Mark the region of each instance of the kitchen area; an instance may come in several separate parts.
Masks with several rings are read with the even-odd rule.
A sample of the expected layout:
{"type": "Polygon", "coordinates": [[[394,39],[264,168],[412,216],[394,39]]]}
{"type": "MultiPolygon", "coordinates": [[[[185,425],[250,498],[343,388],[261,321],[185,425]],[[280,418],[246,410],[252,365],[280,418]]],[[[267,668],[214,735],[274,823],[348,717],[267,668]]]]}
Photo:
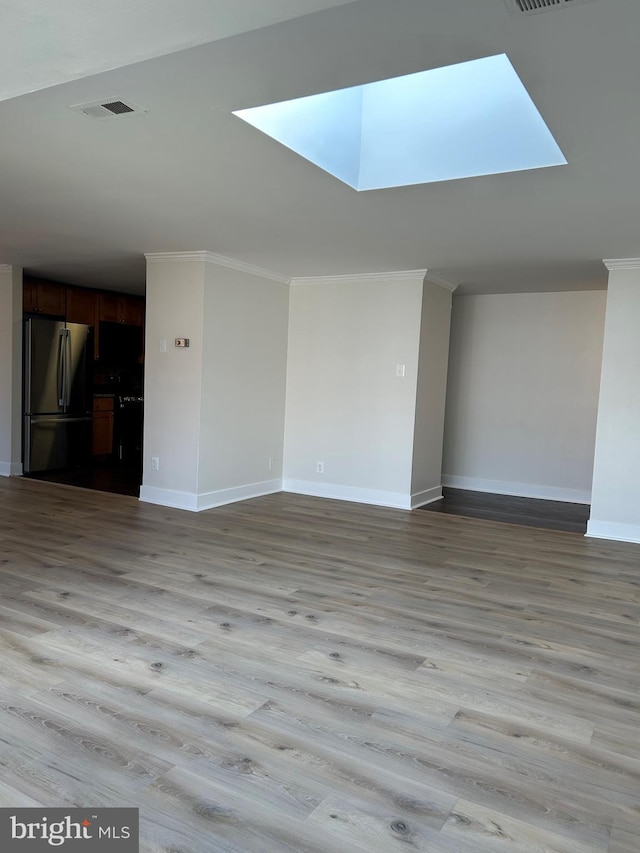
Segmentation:
{"type": "Polygon", "coordinates": [[[138,496],[141,481],[144,401],[144,332],[145,302],[143,297],[125,293],[72,286],[25,275],[23,282],[24,356],[23,363],[23,476],[88,488],[138,496]]]}

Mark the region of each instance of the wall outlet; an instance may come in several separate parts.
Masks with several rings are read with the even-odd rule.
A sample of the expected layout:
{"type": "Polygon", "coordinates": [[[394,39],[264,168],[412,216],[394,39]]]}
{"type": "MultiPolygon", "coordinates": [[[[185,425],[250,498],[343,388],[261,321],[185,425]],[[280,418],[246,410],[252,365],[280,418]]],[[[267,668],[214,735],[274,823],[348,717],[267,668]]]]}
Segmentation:
{"type": "Polygon", "coordinates": [[[324,462],[322,461],[317,461],[316,466],[316,473],[323,474],[324,474],[324,462]]]}
{"type": "Polygon", "coordinates": [[[152,470],[159,471],[159,457],[152,457],[151,462],[151,464],[152,470]]]}
{"type": "Polygon", "coordinates": [[[272,471],[274,467],[275,461],[273,457],[269,457],[268,464],[268,470],[271,471],[272,471]]]}
{"type": "Polygon", "coordinates": [[[396,372],[395,376],[400,378],[405,377],[406,372],[406,368],[405,364],[396,364],[396,372]]]}

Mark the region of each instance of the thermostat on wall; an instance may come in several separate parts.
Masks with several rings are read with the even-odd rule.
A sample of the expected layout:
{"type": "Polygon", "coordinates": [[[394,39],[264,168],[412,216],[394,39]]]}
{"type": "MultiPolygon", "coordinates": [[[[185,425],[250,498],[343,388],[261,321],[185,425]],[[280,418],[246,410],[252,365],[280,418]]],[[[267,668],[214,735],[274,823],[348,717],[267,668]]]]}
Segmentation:
{"type": "Polygon", "coordinates": [[[176,338],[175,341],[175,347],[182,348],[190,347],[189,346],[189,339],[187,338],[176,338]]]}

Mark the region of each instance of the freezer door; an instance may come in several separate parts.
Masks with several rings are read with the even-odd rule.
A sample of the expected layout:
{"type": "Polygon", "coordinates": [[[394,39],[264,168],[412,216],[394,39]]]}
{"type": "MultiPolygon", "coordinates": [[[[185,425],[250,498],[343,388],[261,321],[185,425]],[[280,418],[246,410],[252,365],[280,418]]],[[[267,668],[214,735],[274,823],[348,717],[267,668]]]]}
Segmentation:
{"type": "Polygon", "coordinates": [[[92,416],[39,415],[25,418],[25,449],[24,472],[27,473],[67,468],[78,468],[88,464],[91,458],[92,424],[92,416]]]}
{"type": "Polygon", "coordinates": [[[29,318],[26,322],[25,335],[25,414],[56,413],[63,411],[64,389],[64,359],[65,337],[64,323],[42,318],[29,318]]]}

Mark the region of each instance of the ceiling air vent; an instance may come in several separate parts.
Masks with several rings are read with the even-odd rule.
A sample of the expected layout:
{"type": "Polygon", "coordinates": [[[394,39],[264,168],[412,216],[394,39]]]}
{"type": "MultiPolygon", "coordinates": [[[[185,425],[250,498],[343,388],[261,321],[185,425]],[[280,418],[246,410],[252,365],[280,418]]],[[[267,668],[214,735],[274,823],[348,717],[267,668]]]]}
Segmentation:
{"type": "Polygon", "coordinates": [[[86,116],[99,119],[114,118],[135,113],[143,113],[146,111],[130,102],[126,102],[119,99],[107,99],[100,101],[95,101],[71,106],[71,109],[86,116]]]}
{"type": "Polygon", "coordinates": [[[507,5],[511,13],[516,16],[535,14],[556,9],[567,8],[593,2],[593,0],[506,0],[507,5]]]}
{"type": "Polygon", "coordinates": [[[133,112],[136,110],[122,101],[115,101],[113,102],[105,103],[101,105],[103,108],[111,113],[116,115],[133,112]]]}

